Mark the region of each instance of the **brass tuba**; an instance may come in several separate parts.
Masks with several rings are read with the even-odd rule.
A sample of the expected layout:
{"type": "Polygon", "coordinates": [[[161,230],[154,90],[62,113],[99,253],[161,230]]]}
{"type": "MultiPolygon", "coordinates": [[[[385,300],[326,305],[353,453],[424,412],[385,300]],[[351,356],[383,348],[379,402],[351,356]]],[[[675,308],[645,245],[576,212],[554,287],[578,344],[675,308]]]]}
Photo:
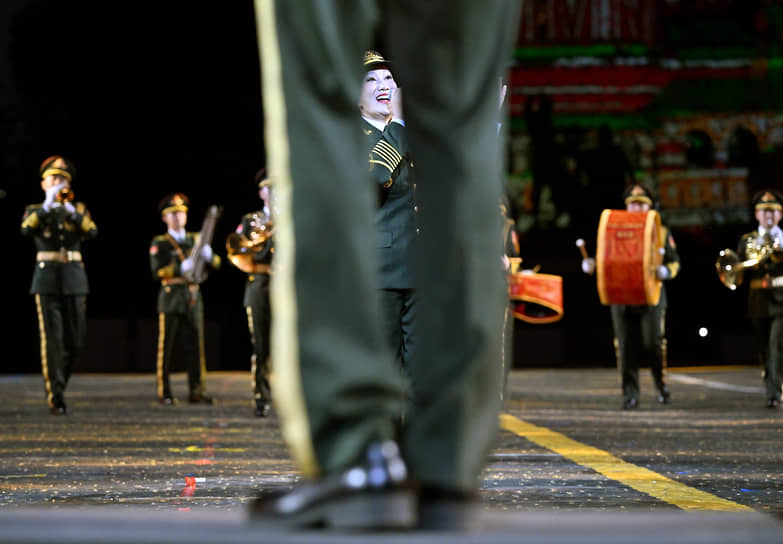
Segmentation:
{"type": "Polygon", "coordinates": [[[247,236],[233,231],[227,236],[226,243],[227,256],[232,264],[242,271],[249,274],[268,272],[268,264],[255,262],[256,255],[263,251],[273,251],[269,243],[274,232],[274,224],[265,214],[258,212],[251,215],[250,226],[247,236]]]}
{"type": "Polygon", "coordinates": [[[745,270],[757,268],[761,264],[772,256],[777,249],[771,236],[765,236],[758,245],[755,238],[749,237],[746,243],[745,252],[748,259],[743,261],[736,252],[730,249],[721,250],[715,264],[717,273],[720,280],[729,289],[734,290],[742,284],[745,270]]]}

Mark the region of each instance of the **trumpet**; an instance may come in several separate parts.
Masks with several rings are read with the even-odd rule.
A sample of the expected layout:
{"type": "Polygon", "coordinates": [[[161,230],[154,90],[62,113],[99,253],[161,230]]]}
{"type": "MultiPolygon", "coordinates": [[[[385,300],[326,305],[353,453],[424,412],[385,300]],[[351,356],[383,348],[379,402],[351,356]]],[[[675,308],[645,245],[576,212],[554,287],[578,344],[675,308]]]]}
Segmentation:
{"type": "Polygon", "coordinates": [[[56,197],[56,202],[72,202],[74,199],[74,193],[70,187],[65,187],[59,191],[56,197]]]}
{"type": "Polygon", "coordinates": [[[730,249],[724,249],[720,251],[719,256],[715,263],[716,270],[719,278],[722,283],[731,290],[735,290],[743,282],[745,270],[755,269],[779,251],[771,237],[767,236],[762,240],[761,244],[757,244],[754,238],[748,238],[746,244],[745,253],[749,259],[742,260],[737,253],[730,249]]]}
{"type": "Polygon", "coordinates": [[[227,236],[226,243],[227,256],[232,264],[242,271],[249,274],[255,274],[268,271],[268,264],[258,262],[257,257],[259,253],[274,251],[271,242],[271,238],[274,232],[274,225],[272,221],[267,219],[266,215],[259,213],[254,213],[250,221],[250,228],[247,236],[233,231],[227,236]]]}

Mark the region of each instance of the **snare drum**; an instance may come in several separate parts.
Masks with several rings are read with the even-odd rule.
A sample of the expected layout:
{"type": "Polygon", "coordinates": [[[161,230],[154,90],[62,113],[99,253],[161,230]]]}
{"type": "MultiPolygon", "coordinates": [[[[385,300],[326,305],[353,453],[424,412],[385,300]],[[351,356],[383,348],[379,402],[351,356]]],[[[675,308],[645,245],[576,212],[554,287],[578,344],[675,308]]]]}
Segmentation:
{"type": "Polygon", "coordinates": [[[597,286],[600,300],[603,305],[615,304],[628,305],[656,305],[660,299],[661,282],[656,275],[656,270],[662,262],[662,250],[664,241],[662,235],[660,216],[654,209],[644,212],[630,212],[623,210],[606,209],[602,212],[597,235],[596,266],[597,286]]]}
{"type": "Polygon", "coordinates": [[[562,276],[525,272],[516,272],[508,275],[508,285],[509,297],[512,302],[512,314],[516,318],[529,323],[539,324],[550,323],[560,320],[564,315],[562,281],[562,276]]]}

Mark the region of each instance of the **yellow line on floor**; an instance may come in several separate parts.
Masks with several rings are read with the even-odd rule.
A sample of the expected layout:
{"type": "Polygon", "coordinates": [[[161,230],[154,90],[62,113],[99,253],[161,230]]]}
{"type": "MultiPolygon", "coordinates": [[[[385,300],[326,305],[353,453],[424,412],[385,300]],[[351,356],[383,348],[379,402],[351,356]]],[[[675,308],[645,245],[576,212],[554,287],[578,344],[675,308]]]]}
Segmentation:
{"type": "Polygon", "coordinates": [[[636,490],[685,510],[714,511],[754,511],[753,509],[682,484],[645,468],[628,463],[606,452],[571,439],[560,433],[528,423],[508,414],[500,414],[500,426],[509,431],[556,453],[580,465],[591,469],[636,490]]]}

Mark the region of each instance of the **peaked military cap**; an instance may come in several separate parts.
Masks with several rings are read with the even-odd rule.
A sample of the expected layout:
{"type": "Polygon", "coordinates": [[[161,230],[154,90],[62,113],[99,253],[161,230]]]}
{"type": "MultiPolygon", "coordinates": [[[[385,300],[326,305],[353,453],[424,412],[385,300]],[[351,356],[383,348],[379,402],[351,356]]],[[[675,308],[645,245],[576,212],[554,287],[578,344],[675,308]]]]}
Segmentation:
{"type": "Polygon", "coordinates": [[[266,171],[263,167],[255,174],[254,179],[257,185],[258,189],[260,189],[265,186],[271,186],[271,181],[266,175],[266,171]]]}
{"type": "Polygon", "coordinates": [[[654,207],[655,203],[652,193],[644,186],[637,184],[633,184],[624,190],[623,198],[626,205],[633,202],[647,203],[650,207],[654,207]]]}
{"type": "Polygon", "coordinates": [[[75,175],[75,168],[72,162],[68,159],[59,155],[53,155],[45,159],[40,166],[40,174],[42,179],[52,175],[60,175],[66,178],[70,183],[75,175]]]}
{"type": "Polygon", "coordinates": [[[754,210],[783,210],[783,196],[778,191],[772,190],[763,190],[755,194],[753,200],[754,210]]]}
{"type": "Polygon", "coordinates": [[[175,193],[168,195],[162,199],[158,206],[161,215],[164,215],[168,213],[180,211],[188,211],[189,200],[187,196],[182,193],[175,193]]]}
{"type": "Polygon", "coordinates": [[[372,50],[365,51],[363,64],[366,71],[374,70],[381,68],[391,69],[391,62],[383,57],[381,54],[376,51],[372,50]]]}

